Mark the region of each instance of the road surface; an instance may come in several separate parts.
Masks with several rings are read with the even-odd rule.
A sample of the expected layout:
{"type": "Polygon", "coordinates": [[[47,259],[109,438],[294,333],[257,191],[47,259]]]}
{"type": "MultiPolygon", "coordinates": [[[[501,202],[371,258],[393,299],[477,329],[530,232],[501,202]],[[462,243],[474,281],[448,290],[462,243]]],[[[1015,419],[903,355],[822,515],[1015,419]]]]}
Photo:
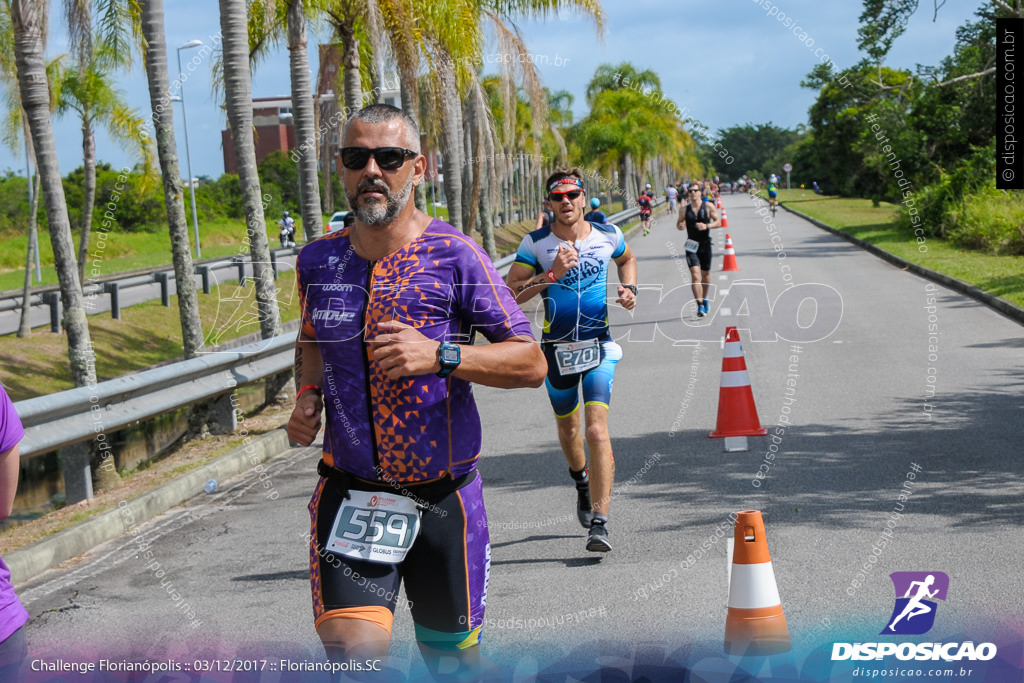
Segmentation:
{"type": "MultiPolygon", "coordinates": [[[[630,239],[639,260],[640,298],[634,317],[617,311],[611,318],[626,354],[617,371],[610,423],[617,471],[610,526],[613,551],[603,558],[587,552],[573,509],[574,497],[544,391],[475,389],[485,425],[482,471],[493,546],[483,651],[509,680],[581,680],[599,668],[620,670],[617,680],[681,680],[685,666],[694,680],[728,680],[739,665],[754,673],[850,679],[851,662],[828,662],[833,642],[876,642],[894,607],[893,571],[941,571],[950,577],[948,599],[939,603],[933,631],[915,640],[995,642],[1001,654],[991,662],[956,662],[976,671],[970,680],[985,680],[1021,648],[1024,545],[1020,543],[1024,468],[1018,438],[1024,424],[1021,326],[976,302],[898,269],[784,212],[766,225],[747,195],[725,196],[740,271],[721,273],[721,247],[716,248],[712,316],[697,320],[681,255],[683,236],[660,208],[650,236],[630,239]],[[763,511],[774,571],[793,642],[793,653],[771,661],[727,658],[722,651],[728,589],[726,539],[732,531],[728,513],[748,509],[763,511]],[[716,425],[723,336],[726,325],[739,325],[759,418],[774,437],[750,437],[748,452],[724,453],[722,440],[707,438],[716,425]]],[[[277,498],[271,500],[252,471],[141,527],[159,569],[141,557],[138,538],[128,535],[19,589],[32,617],[27,634],[34,657],[129,658],[188,662],[239,657],[271,660],[278,669],[250,678],[219,677],[208,680],[283,680],[279,662],[323,660],[312,622],[304,534],[317,454],[314,448],[286,452],[269,469],[277,498]],[[175,591],[196,616],[185,615],[167,591],[175,591]]],[[[404,601],[395,617],[390,676],[417,679],[425,675],[404,601]]]]}

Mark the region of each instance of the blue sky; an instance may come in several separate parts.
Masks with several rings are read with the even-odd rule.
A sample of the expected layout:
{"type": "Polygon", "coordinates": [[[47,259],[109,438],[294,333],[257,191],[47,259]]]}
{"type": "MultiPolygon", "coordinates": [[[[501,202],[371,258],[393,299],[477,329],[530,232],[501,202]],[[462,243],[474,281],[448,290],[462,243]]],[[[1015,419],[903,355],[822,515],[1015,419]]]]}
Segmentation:
{"type": "MultiPolygon", "coordinates": [[[[598,38],[593,23],[574,14],[518,23],[547,88],[568,90],[577,98],[574,108],[577,118],[585,114],[584,89],[599,64],[627,61],[660,74],[665,96],[713,131],[738,124],[771,122],[789,128],[805,122],[816,93],[798,85],[818,60],[813,51],[820,48],[842,69],[862,58],[855,45],[861,3],[806,0],[732,0],[718,3],[658,0],[605,0],[607,18],[604,38],[598,38]],[[804,41],[769,11],[792,17],[807,35],[804,41]]],[[[915,64],[934,65],[952,51],[956,28],[973,15],[978,2],[947,3],[933,23],[930,3],[924,3],[890,54],[888,65],[912,68],[915,64]]],[[[185,85],[193,174],[217,177],[224,171],[220,137],[226,118],[210,91],[210,59],[191,73],[185,85]]],[[[165,0],[166,26],[172,80],[177,72],[175,48],[193,39],[207,40],[219,30],[218,5],[210,0],[165,0]]],[[[253,79],[254,98],[289,94],[287,49],[281,49],[257,66],[253,79]]],[[[62,173],[66,174],[81,164],[80,126],[71,117],[54,122],[62,173]]],[[[150,101],[141,62],[119,82],[130,104],[147,113],[150,101]]],[[[101,132],[97,140],[97,157],[117,167],[134,163],[132,158],[101,132]]],[[[60,3],[54,1],[51,11],[50,57],[67,50],[60,17],[60,3]]],[[[24,155],[0,148],[0,168],[24,174],[24,155]]],[[[180,105],[174,105],[182,172],[186,168],[180,105]]],[[[182,54],[183,65],[199,51],[187,49],[182,54]]],[[[311,49],[311,67],[317,71],[315,51],[311,49]]],[[[497,51],[493,42],[484,51],[490,56],[497,51]]],[[[317,45],[318,37],[311,34],[310,47],[317,45]]]]}

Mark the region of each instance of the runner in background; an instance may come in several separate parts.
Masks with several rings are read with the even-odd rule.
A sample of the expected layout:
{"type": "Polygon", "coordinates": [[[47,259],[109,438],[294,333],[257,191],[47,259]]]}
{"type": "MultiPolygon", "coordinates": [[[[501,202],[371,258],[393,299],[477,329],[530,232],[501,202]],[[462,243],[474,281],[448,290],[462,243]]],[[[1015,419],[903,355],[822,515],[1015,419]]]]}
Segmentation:
{"type": "Polygon", "coordinates": [[[636,305],[636,261],[618,226],[587,222],[582,216],[586,200],[581,173],[576,169],[563,169],[550,176],[546,183],[550,204],[556,208],[554,225],[524,236],[506,281],[520,304],[541,293],[543,297],[545,318],[541,345],[548,363],[546,386],[555,416],[559,440],[577,490],[577,515],[582,526],[588,529],[587,551],[606,552],[611,550],[607,525],[615,465],[608,428],[608,414],[616,364],[622,357],[622,348],[611,339],[608,322],[606,285],[610,263],[616,264],[619,281],[617,302],[629,311],[636,305]],[[581,428],[579,408],[581,386],[585,413],[585,438],[581,428]],[[590,466],[588,470],[584,440],[590,452],[590,466]]]}

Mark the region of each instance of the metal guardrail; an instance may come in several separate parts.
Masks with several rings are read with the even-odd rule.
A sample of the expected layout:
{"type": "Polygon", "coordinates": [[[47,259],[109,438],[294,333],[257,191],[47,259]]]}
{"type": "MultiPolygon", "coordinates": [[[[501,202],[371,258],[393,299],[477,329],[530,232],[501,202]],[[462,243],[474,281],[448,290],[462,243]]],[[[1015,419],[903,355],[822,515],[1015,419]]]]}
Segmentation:
{"type": "Polygon", "coordinates": [[[21,457],[29,457],[93,439],[99,433],[111,432],[199,401],[228,393],[235,388],[290,369],[293,363],[296,333],[289,333],[228,351],[213,353],[87,386],[18,402],[14,405],[26,431],[20,450],[21,457]]]}
{"type": "MultiPolygon", "coordinates": [[[[90,296],[109,294],[111,298],[111,317],[120,319],[119,297],[122,290],[157,283],[161,284],[161,301],[164,306],[170,306],[170,282],[175,279],[174,270],[161,266],[123,276],[111,276],[83,286],[83,295],[90,296]]],[[[246,265],[251,263],[251,259],[237,256],[227,259],[216,259],[194,263],[194,274],[201,276],[202,290],[206,295],[210,293],[210,273],[220,269],[236,268],[239,282],[244,283],[246,265]]],[[[55,284],[35,288],[29,299],[29,306],[47,306],[50,310],[51,332],[60,332],[61,307],[59,287],[55,284]]],[[[22,293],[18,291],[0,294],[0,312],[18,310],[22,305],[22,293]]],[[[278,275],[278,258],[285,255],[297,255],[298,247],[270,249],[270,258],[275,280],[278,275]]]]}

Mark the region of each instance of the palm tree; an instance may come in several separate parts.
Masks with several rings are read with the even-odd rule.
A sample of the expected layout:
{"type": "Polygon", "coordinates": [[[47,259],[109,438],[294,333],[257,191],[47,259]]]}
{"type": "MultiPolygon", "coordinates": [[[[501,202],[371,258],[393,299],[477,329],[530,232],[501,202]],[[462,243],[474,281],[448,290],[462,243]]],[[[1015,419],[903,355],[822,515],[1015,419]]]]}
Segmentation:
{"type": "Polygon", "coordinates": [[[123,58],[117,54],[111,45],[101,41],[93,50],[91,46],[85,61],[78,63],[73,69],[61,69],[57,110],[58,116],[72,110],[77,113],[82,125],[83,145],[84,194],[80,225],[80,240],[78,252],[79,279],[83,281],[88,254],[96,190],[96,165],[95,124],[103,124],[111,138],[126,147],[133,147],[143,161],[146,174],[152,176],[153,160],[152,147],[149,138],[139,132],[144,130],[145,122],[141,115],[126,104],[122,95],[114,85],[112,75],[114,70],[127,65],[123,58]]]}
{"type": "Polygon", "coordinates": [[[290,60],[290,75],[293,115],[296,138],[309,148],[299,156],[298,163],[302,215],[304,232],[307,242],[321,235],[321,207],[315,149],[315,115],[312,90],[309,75],[306,17],[302,0],[288,0],[287,11],[287,29],[290,60]]]}
{"type": "Polygon", "coordinates": [[[362,23],[366,20],[369,9],[367,0],[335,0],[327,5],[325,13],[342,47],[342,60],[344,84],[344,94],[346,109],[351,114],[362,108],[363,98],[361,79],[361,70],[360,40],[358,36],[362,23]]]}
{"type": "Polygon", "coordinates": [[[307,45],[307,16],[314,18],[322,14],[326,0],[264,0],[265,5],[252,4],[249,11],[250,63],[254,67],[259,59],[267,55],[270,49],[280,43],[282,37],[286,38],[290,57],[290,77],[292,110],[297,149],[292,158],[297,161],[303,229],[307,242],[321,236],[321,201],[317,170],[316,110],[309,75],[309,65],[307,45]]]}
{"type": "Polygon", "coordinates": [[[253,131],[253,116],[247,15],[245,0],[219,0],[220,18],[222,36],[224,85],[228,117],[236,158],[244,208],[249,246],[251,250],[260,330],[263,338],[270,338],[282,332],[276,296],[276,290],[271,267],[261,189],[257,169],[253,131]]]}
{"type": "Polygon", "coordinates": [[[81,284],[78,276],[65,199],[50,116],[50,91],[44,55],[44,37],[46,32],[47,0],[10,0],[11,19],[15,37],[14,46],[21,100],[30,129],[39,172],[64,311],[63,322],[68,338],[68,352],[72,378],[75,386],[85,386],[95,375],[95,357],[83,304],[81,284]]]}
{"type": "Polygon", "coordinates": [[[638,71],[631,63],[624,62],[617,65],[601,64],[587,87],[587,101],[591,109],[589,115],[575,127],[575,142],[584,152],[584,161],[599,161],[619,167],[623,196],[623,208],[630,207],[642,184],[640,173],[636,169],[641,169],[663,149],[676,149],[678,142],[673,136],[683,134],[681,123],[662,99],[656,102],[648,96],[653,92],[660,92],[661,85],[657,74],[649,70],[638,71]]]}
{"type": "Polygon", "coordinates": [[[181,175],[177,158],[174,131],[173,110],[171,102],[164,21],[163,0],[140,0],[140,29],[145,45],[145,62],[157,149],[163,184],[164,195],[175,274],[179,313],[185,359],[197,355],[204,345],[202,325],[200,319],[182,188],[181,175]]]}
{"type": "MultiPolygon", "coordinates": [[[[24,145],[28,169],[35,168],[35,156],[31,146],[31,134],[22,108],[14,54],[14,34],[10,19],[9,2],[5,1],[2,6],[4,11],[0,11],[0,79],[4,93],[5,112],[2,136],[4,142],[13,153],[18,153],[24,145]]],[[[28,170],[27,176],[30,198],[29,204],[28,239],[22,302],[17,338],[31,337],[30,311],[31,275],[35,246],[37,242],[37,223],[39,188],[39,174],[28,170]]]]}

